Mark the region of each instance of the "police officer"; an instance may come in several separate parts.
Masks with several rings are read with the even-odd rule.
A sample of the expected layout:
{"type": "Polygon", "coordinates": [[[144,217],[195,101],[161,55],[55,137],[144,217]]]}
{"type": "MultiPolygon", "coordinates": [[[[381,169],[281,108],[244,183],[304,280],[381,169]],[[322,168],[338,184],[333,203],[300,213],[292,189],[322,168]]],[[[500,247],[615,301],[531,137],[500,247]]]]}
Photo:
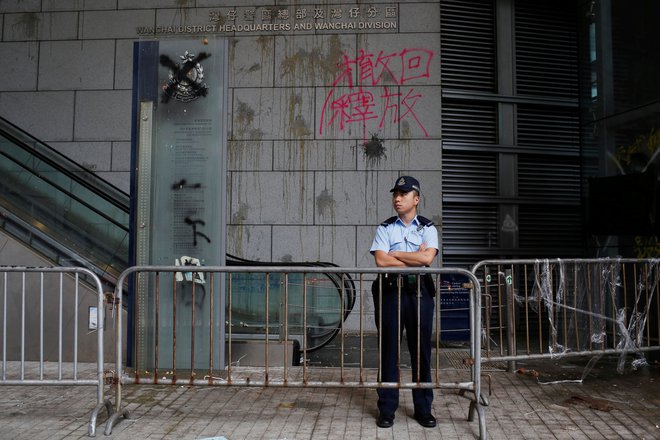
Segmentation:
{"type": "MultiPolygon", "coordinates": [[[[372,287],[380,345],[381,361],[379,376],[381,382],[399,382],[398,348],[405,327],[411,360],[413,382],[422,382],[431,382],[431,342],[434,302],[434,291],[432,279],[428,284],[430,274],[421,277],[419,284],[415,275],[385,274],[375,280],[372,287]],[[397,315],[400,300],[400,320],[397,315]],[[418,327],[420,349],[418,354],[418,327]]],[[[400,176],[392,189],[392,205],[397,214],[379,225],[370,250],[378,267],[417,267],[430,266],[438,253],[439,246],[437,229],[431,221],[416,214],[421,192],[419,181],[410,176],[400,176]]],[[[379,415],[376,422],[378,427],[387,428],[393,426],[395,413],[399,402],[399,390],[395,388],[377,388],[379,415]]],[[[413,389],[414,416],[418,423],[425,427],[436,427],[436,420],[432,413],[433,392],[431,388],[413,389]]]]}

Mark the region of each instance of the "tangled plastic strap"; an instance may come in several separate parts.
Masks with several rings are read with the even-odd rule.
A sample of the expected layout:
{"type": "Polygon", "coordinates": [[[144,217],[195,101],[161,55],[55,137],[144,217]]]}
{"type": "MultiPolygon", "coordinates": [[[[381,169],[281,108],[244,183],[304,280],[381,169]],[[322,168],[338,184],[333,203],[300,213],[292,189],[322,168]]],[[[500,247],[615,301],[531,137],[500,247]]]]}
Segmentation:
{"type": "MultiPolygon", "coordinates": [[[[639,270],[637,283],[634,290],[634,303],[628,316],[626,308],[618,308],[617,317],[617,322],[618,334],[620,338],[616,348],[621,351],[617,368],[618,373],[623,373],[627,356],[631,352],[636,354],[637,358],[631,362],[631,367],[635,370],[649,364],[640,349],[644,342],[644,331],[649,313],[653,298],[657,290],[659,279],[657,260],[652,260],[650,267],[646,271],[644,267],[639,270]],[[648,296],[644,297],[645,292],[648,296]]],[[[616,303],[616,296],[613,290],[612,295],[613,302],[616,303]]]]}
{"type": "MultiPolygon", "coordinates": [[[[571,351],[588,353],[593,347],[605,350],[608,346],[613,348],[613,343],[607,343],[610,336],[616,339],[616,348],[619,355],[617,371],[622,374],[630,354],[635,354],[636,358],[630,363],[633,370],[648,364],[641,350],[644,342],[644,334],[653,298],[656,294],[660,277],[658,271],[658,260],[652,260],[651,265],[642,265],[635,273],[634,296],[632,303],[621,307],[630,293],[626,291],[621,275],[623,265],[620,260],[609,260],[597,263],[595,268],[591,270],[588,263],[575,263],[572,275],[574,279],[567,279],[565,263],[560,261],[554,266],[547,260],[537,260],[534,267],[534,280],[531,297],[527,299],[534,308],[536,303],[542,304],[546,312],[549,325],[548,351],[554,360],[571,351]],[[564,332],[563,336],[568,340],[566,334],[581,335],[583,342],[577,341],[574,349],[561,343],[560,331],[564,332]],[[575,294],[574,304],[570,304],[567,295],[569,291],[575,294]],[[568,323],[565,315],[570,312],[568,323]],[[609,311],[616,312],[614,317],[609,311]]],[[[591,358],[582,377],[585,377],[603,354],[597,354],[591,358]]],[[[524,299],[516,295],[516,301],[521,304],[524,299]]]]}
{"type": "Polygon", "coordinates": [[[545,259],[542,264],[537,260],[535,264],[534,272],[534,286],[532,292],[532,299],[536,301],[540,300],[547,311],[550,327],[549,344],[548,348],[552,358],[559,357],[568,351],[566,347],[558,342],[558,332],[556,324],[558,321],[564,296],[564,278],[563,265],[560,265],[559,281],[557,284],[557,290],[553,292],[552,285],[552,276],[549,259],[545,259]]]}

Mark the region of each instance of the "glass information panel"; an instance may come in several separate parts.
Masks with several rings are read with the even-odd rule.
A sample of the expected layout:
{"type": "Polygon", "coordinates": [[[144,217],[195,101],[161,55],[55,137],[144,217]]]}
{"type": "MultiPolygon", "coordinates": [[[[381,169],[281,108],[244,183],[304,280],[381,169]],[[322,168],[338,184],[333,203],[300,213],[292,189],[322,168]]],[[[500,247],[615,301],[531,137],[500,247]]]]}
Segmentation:
{"type": "Polygon", "coordinates": [[[191,266],[220,266],[225,264],[226,244],[226,199],[227,43],[225,39],[193,39],[149,41],[136,42],[134,53],[134,163],[133,188],[136,199],[133,211],[135,264],[163,266],[181,265],[181,272],[139,276],[135,282],[133,351],[137,367],[190,369],[224,365],[224,281],[223,276],[192,272],[191,266]]]}

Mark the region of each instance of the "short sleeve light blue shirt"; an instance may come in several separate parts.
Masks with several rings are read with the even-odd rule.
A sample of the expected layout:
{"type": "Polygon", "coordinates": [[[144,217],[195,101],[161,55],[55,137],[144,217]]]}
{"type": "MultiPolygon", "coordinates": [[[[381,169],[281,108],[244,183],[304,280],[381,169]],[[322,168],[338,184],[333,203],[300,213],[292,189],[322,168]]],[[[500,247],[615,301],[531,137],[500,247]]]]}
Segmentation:
{"type": "Polygon", "coordinates": [[[398,217],[394,222],[387,224],[385,223],[378,226],[370,251],[372,254],[379,250],[389,253],[391,251],[416,252],[422,243],[426,244],[426,248],[433,248],[439,251],[438,233],[436,227],[432,224],[426,226],[422,225],[416,215],[410,225],[406,226],[402,220],[398,217]]]}

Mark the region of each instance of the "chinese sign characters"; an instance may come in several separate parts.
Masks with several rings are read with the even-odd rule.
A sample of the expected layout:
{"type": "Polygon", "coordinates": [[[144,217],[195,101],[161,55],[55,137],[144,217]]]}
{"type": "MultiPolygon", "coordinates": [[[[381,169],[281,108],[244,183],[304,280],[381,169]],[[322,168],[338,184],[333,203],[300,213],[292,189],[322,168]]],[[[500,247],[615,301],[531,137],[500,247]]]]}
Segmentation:
{"type": "Polygon", "coordinates": [[[434,55],[433,51],[423,48],[407,48],[397,52],[390,52],[382,50],[377,53],[361,51],[355,59],[344,54],[341,69],[324,100],[319,123],[319,135],[332,126],[343,131],[353,124],[361,128],[364,142],[367,140],[368,126],[377,130],[381,130],[386,122],[397,123],[406,120],[417,125],[427,138],[429,135],[414,107],[424,96],[408,84],[413,80],[430,77],[430,64],[434,55]],[[357,71],[357,85],[352,79],[357,71]]]}
{"type": "Polygon", "coordinates": [[[344,31],[398,29],[398,8],[394,5],[380,5],[329,5],[241,7],[216,10],[210,10],[208,16],[208,22],[203,24],[173,25],[141,26],[137,28],[138,35],[183,34],[250,33],[305,31],[344,31]]]}

